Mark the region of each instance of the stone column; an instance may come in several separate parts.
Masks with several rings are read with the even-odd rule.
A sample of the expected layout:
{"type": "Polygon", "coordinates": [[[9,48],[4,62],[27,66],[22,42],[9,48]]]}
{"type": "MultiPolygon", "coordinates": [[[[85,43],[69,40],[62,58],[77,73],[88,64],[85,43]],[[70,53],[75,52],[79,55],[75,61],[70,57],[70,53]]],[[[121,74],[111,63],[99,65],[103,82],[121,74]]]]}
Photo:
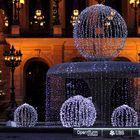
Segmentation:
{"type": "Polygon", "coordinates": [[[52,12],[53,20],[52,18],[53,22],[53,33],[54,37],[57,37],[62,36],[62,28],[59,17],[59,5],[61,0],[53,0],[52,3],[52,12]]]}
{"type": "Polygon", "coordinates": [[[20,5],[16,4],[19,2],[16,0],[13,1],[15,2],[11,4],[13,4],[13,25],[11,27],[11,34],[14,36],[19,36],[20,35],[20,31],[19,20],[19,16],[20,18],[19,13],[20,15],[19,7],[16,7],[20,5]]]}
{"type": "Polygon", "coordinates": [[[20,20],[19,18],[20,21],[21,31],[24,30],[25,31],[29,29],[29,0],[25,0],[25,2],[23,6],[20,10],[20,20]]]}

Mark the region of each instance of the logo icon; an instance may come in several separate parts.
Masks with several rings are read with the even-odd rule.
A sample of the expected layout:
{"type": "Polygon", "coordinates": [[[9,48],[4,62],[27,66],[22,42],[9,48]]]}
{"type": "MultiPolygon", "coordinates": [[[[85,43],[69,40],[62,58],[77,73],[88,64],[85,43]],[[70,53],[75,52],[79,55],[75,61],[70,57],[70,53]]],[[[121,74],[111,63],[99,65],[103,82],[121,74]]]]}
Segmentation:
{"type": "Polygon", "coordinates": [[[112,136],[116,135],[115,134],[115,131],[113,130],[111,130],[109,134],[112,136]]]}

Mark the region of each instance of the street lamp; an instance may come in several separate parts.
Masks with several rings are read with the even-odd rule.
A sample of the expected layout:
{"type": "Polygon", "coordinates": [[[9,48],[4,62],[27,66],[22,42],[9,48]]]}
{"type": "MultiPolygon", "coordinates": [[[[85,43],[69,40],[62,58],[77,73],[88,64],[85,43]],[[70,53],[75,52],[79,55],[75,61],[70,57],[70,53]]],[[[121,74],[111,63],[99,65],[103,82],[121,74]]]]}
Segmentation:
{"type": "Polygon", "coordinates": [[[134,9],[135,13],[134,27],[134,32],[136,36],[137,34],[137,22],[138,24],[137,19],[137,13],[140,2],[140,0],[130,0],[129,2],[132,8],[134,9]]]}
{"type": "Polygon", "coordinates": [[[12,117],[15,109],[17,106],[16,100],[15,97],[15,93],[14,78],[14,72],[16,67],[20,65],[21,60],[22,56],[22,54],[20,50],[15,50],[14,46],[12,46],[9,51],[5,51],[3,55],[4,55],[4,61],[6,65],[6,66],[10,67],[12,75],[11,84],[12,84],[11,89],[11,94],[9,106],[10,108],[9,113],[10,117],[12,117]]]}

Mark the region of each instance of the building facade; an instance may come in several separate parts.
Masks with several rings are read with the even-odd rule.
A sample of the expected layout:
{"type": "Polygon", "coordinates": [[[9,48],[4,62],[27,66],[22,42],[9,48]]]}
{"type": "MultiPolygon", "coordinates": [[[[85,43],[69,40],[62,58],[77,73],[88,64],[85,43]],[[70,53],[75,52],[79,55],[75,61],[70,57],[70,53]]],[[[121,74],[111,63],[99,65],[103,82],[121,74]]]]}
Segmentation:
{"type": "MultiPolygon", "coordinates": [[[[6,0],[0,0],[0,8],[5,10],[8,18],[8,26],[5,30],[5,37],[8,44],[13,45],[16,49],[20,49],[23,55],[21,65],[15,69],[15,85],[16,101],[20,104],[27,102],[34,106],[39,110],[44,113],[40,119],[40,121],[44,121],[44,117],[45,108],[44,110],[45,103],[46,93],[45,95],[46,87],[46,74],[49,68],[56,64],[67,62],[76,61],[83,61],[83,59],[75,48],[72,37],[72,33],[73,27],[71,23],[71,16],[74,9],[81,11],[86,7],[98,3],[94,0],[74,0],[70,1],[64,0],[58,0],[58,10],[53,0],[48,1],[44,0],[35,0],[34,2],[31,0],[25,0],[23,5],[20,7],[19,11],[14,12],[14,5],[12,1],[6,0]],[[35,11],[41,9],[44,17],[41,21],[36,22],[35,15],[35,11]],[[18,24],[14,23],[15,18],[18,18],[18,24]],[[58,13],[54,13],[58,11],[58,13]]],[[[133,35],[134,23],[134,12],[130,5],[128,0],[119,1],[117,0],[110,1],[106,0],[106,4],[111,6],[121,13],[125,20],[127,24],[129,32],[129,36],[133,35]]],[[[140,38],[133,38],[129,37],[126,41],[124,48],[116,59],[126,61],[139,62],[140,44],[140,38]]],[[[2,96],[1,101],[6,105],[1,107],[2,114],[9,103],[10,91],[11,90],[7,90],[6,95],[2,96]]],[[[4,67],[4,71],[7,69],[7,73],[9,74],[10,79],[10,72],[8,68],[4,67]]],[[[3,115],[0,119],[5,121],[6,117],[3,115]]],[[[1,62],[5,59],[1,56],[1,62]]],[[[3,54],[3,50],[1,50],[1,55],[3,54]]],[[[9,88],[10,89],[10,85],[8,82],[9,88]]],[[[136,107],[139,108],[139,105],[136,107]]]]}

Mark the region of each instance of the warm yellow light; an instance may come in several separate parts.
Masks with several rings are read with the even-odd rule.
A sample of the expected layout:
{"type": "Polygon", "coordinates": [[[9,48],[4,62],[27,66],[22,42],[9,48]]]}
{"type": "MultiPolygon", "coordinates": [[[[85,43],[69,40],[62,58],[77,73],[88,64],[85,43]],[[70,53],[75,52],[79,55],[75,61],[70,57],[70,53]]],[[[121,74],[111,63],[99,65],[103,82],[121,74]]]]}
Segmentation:
{"type": "MultiPolygon", "coordinates": [[[[20,1],[16,1],[19,2],[20,4],[24,4],[26,2],[23,0],[18,0],[20,1]]],[[[11,1],[14,3],[15,3],[15,0],[11,1]]]]}
{"type": "Polygon", "coordinates": [[[20,3],[23,4],[24,4],[24,0],[20,0],[20,3]]]}
{"type": "Polygon", "coordinates": [[[130,0],[130,4],[134,4],[135,2],[135,0],[130,0]]]}
{"type": "Polygon", "coordinates": [[[72,14],[71,19],[70,23],[74,26],[79,14],[79,10],[75,9],[74,11],[73,9],[73,16],[72,14]]]}
{"type": "Polygon", "coordinates": [[[112,20],[114,18],[111,16],[106,17],[109,19],[107,20],[112,20]]]}
{"type": "Polygon", "coordinates": [[[6,62],[8,59],[8,57],[6,56],[4,58],[6,62]]]}
{"type": "Polygon", "coordinates": [[[7,61],[10,61],[10,57],[7,57],[7,61]]]}
{"type": "Polygon", "coordinates": [[[75,9],[74,11],[73,9],[73,14],[74,16],[78,16],[79,14],[79,10],[75,9]]]}
{"type": "Polygon", "coordinates": [[[111,10],[111,16],[115,16],[116,12],[113,10],[111,10]]]}
{"type": "Polygon", "coordinates": [[[11,56],[11,60],[14,60],[14,56],[11,56]]]}
{"type": "Polygon", "coordinates": [[[42,13],[41,10],[36,10],[36,12],[35,12],[37,16],[41,16],[42,13]]]}
{"type": "Polygon", "coordinates": [[[107,25],[107,27],[111,25],[111,23],[110,22],[106,22],[105,25],[106,27],[107,25]]]}
{"type": "Polygon", "coordinates": [[[8,27],[9,25],[8,20],[5,21],[5,26],[8,27]]]}
{"type": "Polygon", "coordinates": [[[139,3],[140,5],[140,0],[130,0],[129,3],[134,7],[138,7],[139,3]]]}
{"type": "Polygon", "coordinates": [[[45,24],[42,22],[41,21],[40,26],[43,26],[45,24]]]}
{"type": "Polygon", "coordinates": [[[140,3],[140,1],[138,0],[137,1],[137,5],[139,5],[140,3]]]}
{"type": "Polygon", "coordinates": [[[20,55],[18,58],[19,62],[21,59],[20,55]]]}

